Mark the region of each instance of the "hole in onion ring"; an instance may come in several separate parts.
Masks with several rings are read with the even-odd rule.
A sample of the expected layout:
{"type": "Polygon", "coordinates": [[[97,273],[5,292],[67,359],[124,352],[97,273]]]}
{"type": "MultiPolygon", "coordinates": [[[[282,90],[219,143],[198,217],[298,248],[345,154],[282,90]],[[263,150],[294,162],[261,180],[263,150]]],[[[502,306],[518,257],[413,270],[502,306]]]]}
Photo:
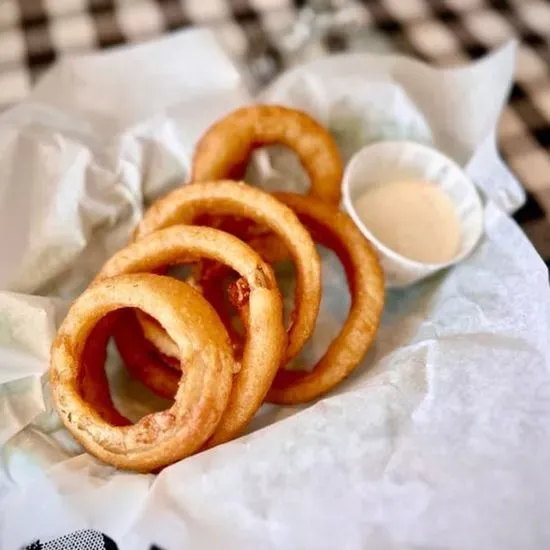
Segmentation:
{"type": "MultiPolygon", "coordinates": [[[[184,281],[204,296],[215,309],[228,332],[236,361],[235,372],[239,371],[244,349],[245,329],[243,320],[246,316],[246,309],[248,302],[248,294],[242,296],[240,307],[236,308],[230,299],[229,295],[239,285],[248,286],[238,273],[223,264],[208,259],[184,264],[179,264],[157,269],[156,272],[184,281]]],[[[140,331],[145,339],[148,346],[156,356],[153,360],[157,363],[165,364],[179,371],[180,367],[179,362],[174,359],[178,354],[175,344],[168,336],[156,319],[138,310],[136,314],[140,327],[140,331]]],[[[256,281],[258,288],[260,283],[256,281]]]]}
{"type": "MultiPolygon", "coordinates": [[[[305,345],[298,356],[282,367],[286,370],[295,370],[311,372],[317,363],[326,352],[330,344],[338,334],[344,324],[349,313],[350,305],[350,294],[346,282],[345,272],[335,253],[324,247],[316,245],[321,259],[323,277],[320,309],[315,329],[311,339],[305,345]],[[334,286],[336,279],[339,283],[339,288],[345,289],[344,298],[337,300],[330,299],[335,296],[330,287],[334,286]]],[[[274,269],[283,297],[284,311],[291,311],[293,291],[295,281],[292,265],[289,269],[289,262],[284,261],[275,265],[274,269]]]]}
{"type": "Polygon", "coordinates": [[[294,191],[306,195],[311,185],[311,179],[301,163],[299,157],[290,147],[279,145],[257,147],[251,156],[244,175],[244,181],[257,186],[268,192],[279,191],[294,191]]]}
{"type": "MultiPolygon", "coordinates": [[[[137,422],[141,418],[151,413],[166,410],[173,404],[173,400],[164,399],[155,394],[145,385],[132,376],[126,368],[111,337],[112,332],[111,327],[119,320],[124,319],[127,312],[135,312],[134,308],[125,308],[106,315],[93,329],[85,343],[82,355],[82,368],[79,374],[79,392],[85,402],[93,406],[100,414],[103,419],[113,425],[122,426],[137,422]]],[[[152,345],[148,345],[147,354],[156,355],[158,360],[169,360],[158,353],[152,345]]]]}
{"type": "MultiPolygon", "coordinates": [[[[344,269],[335,253],[324,246],[316,245],[321,259],[323,273],[320,311],[312,338],[306,343],[299,354],[295,358],[283,365],[285,370],[298,370],[310,372],[325,353],[331,341],[337,336],[348,316],[351,302],[344,269]],[[330,297],[335,294],[328,288],[333,285],[336,279],[346,291],[344,300],[333,301],[330,297]]],[[[294,307],[296,276],[296,269],[291,259],[272,262],[272,266],[283,300],[284,324],[287,328],[291,326],[294,307]]],[[[227,302],[226,306],[229,313],[229,321],[239,326],[238,336],[244,337],[245,331],[236,310],[227,296],[228,287],[233,281],[224,281],[223,286],[227,302]]],[[[218,287],[220,282],[215,279],[209,283],[214,287],[218,287]]],[[[205,288],[210,288],[208,283],[205,288]]]]}
{"type": "Polygon", "coordinates": [[[196,270],[197,262],[188,262],[190,263],[171,265],[156,271],[162,271],[163,274],[177,279],[183,281],[188,282],[192,278],[194,269],[196,270]]]}

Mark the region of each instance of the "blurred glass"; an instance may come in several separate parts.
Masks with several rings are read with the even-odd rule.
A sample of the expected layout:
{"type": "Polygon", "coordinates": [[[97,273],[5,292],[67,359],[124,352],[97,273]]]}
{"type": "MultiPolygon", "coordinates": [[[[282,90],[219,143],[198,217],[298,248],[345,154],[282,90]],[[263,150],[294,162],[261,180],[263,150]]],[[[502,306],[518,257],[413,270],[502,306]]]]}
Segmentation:
{"type": "Polygon", "coordinates": [[[282,27],[279,32],[272,33],[271,41],[277,53],[267,47],[265,37],[255,36],[252,41],[249,53],[245,62],[251,80],[252,90],[256,91],[265,86],[275,78],[279,71],[333,53],[345,51],[366,51],[376,53],[385,53],[396,51],[390,40],[370,25],[369,13],[366,7],[355,0],[310,0],[300,8],[294,21],[282,27]]]}
{"type": "Polygon", "coordinates": [[[301,58],[307,52],[308,48],[313,42],[320,41],[330,37],[334,40],[340,38],[345,42],[367,24],[367,13],[364,7],[350,1],[343,0],[336,5],[329,0],[311,0],[300,9],[295,23],[282,33],[279,46],[284,53],[291,58],[296,57],[301,58]]]}

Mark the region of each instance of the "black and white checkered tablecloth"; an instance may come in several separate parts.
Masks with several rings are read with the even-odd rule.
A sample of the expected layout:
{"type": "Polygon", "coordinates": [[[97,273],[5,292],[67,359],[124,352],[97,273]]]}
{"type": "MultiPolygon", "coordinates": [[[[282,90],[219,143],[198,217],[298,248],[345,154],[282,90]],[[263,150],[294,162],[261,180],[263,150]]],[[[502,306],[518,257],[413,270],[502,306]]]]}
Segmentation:
{"type": "MultiPolygon", "coordinates": [[[[436,64],[455,64],[477,58],[513,36],[520,40],[515,83],[509,105],[502,117],[500,128],[500,147],[507,161],[529,192],[527,205],[517,214],[517,218],[544,258],[550,261],[550,112],[550,0],[333,0],[335,4],[354,4],[362,14],[367,29],[385,35],[397,48],[436,64]]],[[[0,0],[0,106],[6,106],[26,96],[37,76],[60,55],[151,39],[164,33],[191,25],[201,24],[213,29],[230,54],[244,62],[259,51],[266,57],[272,76],[286,67],[286,61],[278,46],[278,37],[295,19],[305,0],[0,0]]],[[[322,43],[326,52],[347,49],[346,40],[326,40],[322,43]]]]}

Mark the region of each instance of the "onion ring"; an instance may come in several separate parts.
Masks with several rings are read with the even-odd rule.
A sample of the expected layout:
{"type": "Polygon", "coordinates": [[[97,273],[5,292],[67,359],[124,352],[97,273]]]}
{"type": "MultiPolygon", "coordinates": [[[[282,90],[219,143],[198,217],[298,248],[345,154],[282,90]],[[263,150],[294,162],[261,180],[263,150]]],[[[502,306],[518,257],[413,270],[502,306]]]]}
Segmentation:
{"type": "MultiPolygon", "coordinates": [[[[287,341],[283,321],[282,301],[272,269],[247,245],[235,237],[215,229],[204,227],[178,225],[165,228],[145,236],[115,254],[103,267],[96,280],[100,280],[126,273],[150,272],[165,267],[203,258],[226,264],[239,273],[248,286],[247,307],[250,330],[244,349],[241,368],[235,378],[230,398],[223,416],[208,444],[213,445],[232,439],[243,429],[261,405],[283,359],[287,341]]],[[[164,374],[156,368],[152,375],[158,377],[164,374]]],[[[181,360],[187,360],[186,356],[180,351],[181,360]]],[[[155,368],[151,363],[147,369],[155,368]]],[[[205,327],[210,331],[216,328],[205,327]]]]}
{"type": "Polygon", "coordinates": [[[295,306],[291,316],[292,322],[288,332],[288,345],[284,360],[288,361],[298,354],[313,333],[319,309],[321,296],[321,277],[319,256],[309,233],[302,225],[292,210],[264,191],[239,182],[222,181],[220,182],[203,182],[178,188],[154,203],[146,213],[136,229],[134,236],[138,239],[161,228],[180,223],[192,224],[203,215],[223,216],[228,215],[249,219],[273,231],[285,246],[292,258],[296,267],[297,276],[295,296],[295,306]]]}
{"type": "Polygon", "coordinates": [[[277,144],[287,146],[297,154],[311,181],[310,194],[334,205],[340,204],[343,165],[337,144],[329,132],[306,113],[291,108],[274,105],[254,105],[238,109],[212,125],[198,142],[193,158],[191,181],[214,181],[229,178],[243,178],[243,170],[253,150],[261,146],[277,144]]]}
{"type": "Polygon", "coordinates": [[[383,308],[385,294],[383,273],[374,249],[348,216],[335,208],[314,198],[290,193],[275,193],[276,198],[291,208],[309,231],[316,242],[334,251],[344,267],[351,295],[351,306],[348,317],[339,334],[330,345],[325,354],[310,372],[280,369],[268,394],[267,401],[279,404],[295,404],[308,402],[327,392],[349,375],[364,358],[376,334],[383,308]]]}
{"type": "Polygon", "coordinates": [[[184,283],[167,277],[149,274],[122,276],[94,284],[74,302],[58,332],[51,351],[50,382],[56,407],[65,426],[87,451],[103,461],[120,468],[145,472],[152,471],[184,458],[199,449],[213,433],[224,412],[231,390],[233,358],[227,333],[213,309],[201,295],[184,283]],[[179,384],[173,406],[164,411],[146,415],[133,425],[115,426],[108,422],[82,397],[82,361],[85,344],[94,326],[107,314],[124,307],[139,308],[158,319],[188,359],[184,382],[179,384]]]}

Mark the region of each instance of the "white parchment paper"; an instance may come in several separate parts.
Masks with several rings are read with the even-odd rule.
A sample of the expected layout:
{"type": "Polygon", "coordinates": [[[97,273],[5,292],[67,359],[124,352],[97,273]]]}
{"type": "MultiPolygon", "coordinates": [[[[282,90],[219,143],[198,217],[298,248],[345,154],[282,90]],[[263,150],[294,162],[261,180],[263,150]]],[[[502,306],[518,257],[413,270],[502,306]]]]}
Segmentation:
{"type": "MultiPolygon", "coordinates": [[[[512,79],[515,47],[511,44],[474,66],[445,72],[403,58],[356,55],[314,64],[289,74],[267,92],[266,98],[304,107],[336,131],[345,153],[367,140],[402,137],[433,143],[466,167],[485,197],[485,236],[473,255],[458,267],[408,290],[390,293],[377,342],[362,366],[331,395],[306,408],[264,408],[246,437],[170,466],[157,476],[120,473],[84,454],[63,429],[51,405],[45,377],[50,342],[71,298],[77,295],[106,258],[123,243],[142,212],[142,205],[186,177],[195,140],[210,122],[249,99],[234,68],[209,34],[197,31],[175,35],[157,43],[61,62],[39,85],[29,100],[0,116],[0,247],[2,254],[0,276],[0,549],[15,549],[38,538],[45,540],[82,528],[95,528],[111,536],[122,549],[145,549],[154,543],[167,550],[184,548],[295,549],[547,549],[550,544],[550,475],[550,293],[546,267],[509,215],[524,199],[521,189],[495,152],[495,127],[512,79]]],[[[331,255],[323,255],[324,293],[319,326],[304,358],[318,358],[344,318],[349,301],[341,268],[331,255]]],[[[301,189],[295,173],[291,186],[301,189]]]]}

